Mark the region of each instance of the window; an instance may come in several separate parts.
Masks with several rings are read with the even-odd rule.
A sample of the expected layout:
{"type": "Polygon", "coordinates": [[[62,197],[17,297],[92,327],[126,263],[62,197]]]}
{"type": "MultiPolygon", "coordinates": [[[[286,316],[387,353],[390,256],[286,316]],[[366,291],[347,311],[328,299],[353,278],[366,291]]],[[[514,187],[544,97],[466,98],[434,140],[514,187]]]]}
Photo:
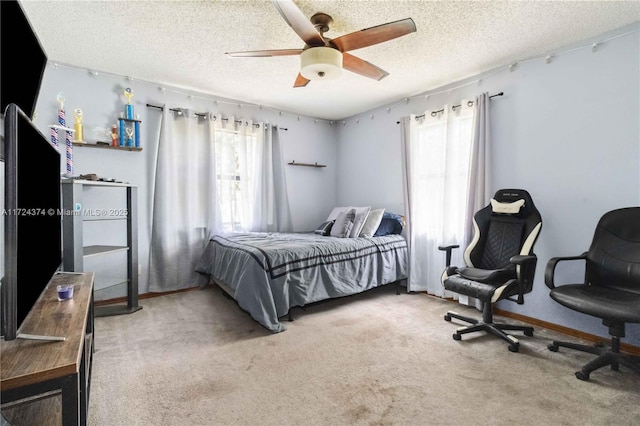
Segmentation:
{"type": "Polygon", "coordinates": [[[466,198],[468,183],[473,111],[470,107],[459,113],[451,113],[427,120],[418,127],[415,135],[417,140],[413,146],[414,158],[414,182],[412,186],[416,192],[416,215],[425,219],[417,221],[415,231],[432,236],[446,235],[457,241],[461,241],[464,222],[466,198]],[[436,203],[443,209],[433,208],[436,203]]]}
{"type": "MultiPolygon", "coordinates": [[[[440,281],[444,258],[438,246],[444,244],[458,243],[465,240],[466,227],[465,222],[473,123],[473,108],[463,101],[462,106],[453,111],[445,106],[443,111],[435,113],[427,112],[424,118],[416,120],[415,115],[411,117],[408,142],[410,156],[408,157],[410,173],[407,177],[409,184],[409,194],[411,217],[411,247],[409,284],[411,291],[426,291],[437,296],[444,296],[444,290],[440,281]]],[[[453,256],[462,256],[458,250],[453,256]]]]}
{"type": "Polygon", "coordinates": [[[222,227],[224,232],[239,232],[246,231],[252,209],[252,198],[251,189],[253,185],[255,168],[250,166],[254,161],[255,149],[251,149],[257,145],[257,135],[225,129],[220,129],[215,132],[215,152],[218,200],[221,216],[222,227]]]}

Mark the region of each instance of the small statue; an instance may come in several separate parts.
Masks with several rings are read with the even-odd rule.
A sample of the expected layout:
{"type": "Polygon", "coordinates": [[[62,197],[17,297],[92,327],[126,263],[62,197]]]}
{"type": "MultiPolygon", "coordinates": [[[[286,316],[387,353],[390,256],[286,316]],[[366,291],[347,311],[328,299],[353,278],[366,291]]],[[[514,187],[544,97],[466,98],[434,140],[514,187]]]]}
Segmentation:
{"type": "Polygon", "coordinates": [[[130,119],[134,119],[133,105],[131,103],[131,98],[134,96],[133,91],[131,88],[125,88],[124,93],[124,95],[127,99],[127,103],[125,106],[125,118],[130,119]]]}
{"type": "Polygon", "coordinates": [[[116,124],[112,125],[110,136],[111,136],[112,144],[113,147],[117,147],[118,145],[118,128],[116,124]]]}
{"type": "Polygon", "coordinates": [[[59,109],[63,109],[64,107],[64,105],[65,97],[63,92],[59,92],[56,97],[56,101],[57,100],[59,105],[59,109]]]}
{"type": "Polygon", "coordinates": [[[126,146],[131,147],[133,146],[133,138],[132,140],[133,132],[133,128],[129,127],[127,127],[126,126],[125,131],[127,135],[127,139],[126,146]]]}
{"type": "Polygon", "coordinates": [[[61,92],[57,94],[56,100],[57,98],[59,108],[58,109],[58,121],[59,125],[64,127],[65,126],[64,105],[65,98],[63,93],[61,92]]]}
{"type": "Polygon", "coordinates": [[[77,142],[84,143],[83,132],[83,126],[82,121],[83,113],[81,109],[77,107],[74,111],[75,122],[74,127],[75,132],[74,133],[74,142],[77,142]]]}

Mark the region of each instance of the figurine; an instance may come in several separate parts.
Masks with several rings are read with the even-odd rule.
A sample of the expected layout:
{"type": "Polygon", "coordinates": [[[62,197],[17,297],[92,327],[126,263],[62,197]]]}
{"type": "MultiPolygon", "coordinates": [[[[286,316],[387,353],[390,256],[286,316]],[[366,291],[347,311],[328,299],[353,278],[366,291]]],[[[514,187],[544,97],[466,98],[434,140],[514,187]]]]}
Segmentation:
{"type": "Polygon", "coordinates": [[[75,122],[74,125],[75,132],[74,133],[74,142],[80,143],[84,143],[83,132],[83,126],[82,121],[83,113],[80,108],[76,108],[74,111],[75,122]]]}
{"type": "Polygon", "coordinates": [[[64,99],[65,100],[64,94],[61,92],[59,92],[56,99],[57,99],[59,105],[58,112],[58,124],[63,127],[66,125],[65,122],[64,99]]]}
{"type": "Polygon", "coordinates": [[[124,95],[127,99],[127,103],[125,106],[125,118],[130,120],[134,119],[134,115],[133,106],[131,103],[131,99],[133,96],[133,90],[130,88],[126,88],[124,91],[124,95]]]}
{"type": "Polygon", "coordinates": [[[125,131],[127,135],[127,139],[126,146],[131,147],[133,146],[133,138],[132,140],[133,132],[133,128],[129,127],[127,127],[126,126],[125,131]]]}
{"type": "Polygon", "coordinates": [[[112,143],[111,145],[114,147],[118,146],[118,129],[116,124],[112,125],[111,132],[110,134],[112,143]]]}

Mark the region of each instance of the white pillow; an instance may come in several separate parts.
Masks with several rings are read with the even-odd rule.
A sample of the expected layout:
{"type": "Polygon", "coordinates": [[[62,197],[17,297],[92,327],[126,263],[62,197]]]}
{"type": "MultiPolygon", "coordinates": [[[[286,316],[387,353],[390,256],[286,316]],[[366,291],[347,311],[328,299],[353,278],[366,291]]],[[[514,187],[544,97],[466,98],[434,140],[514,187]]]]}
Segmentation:
{"type": "Polygon", "coordinates": [[[360,207],[346,206],[348,207],[335,207],[328,216],[326,221],[335,220],[340,212],[348,211],[352,209],[356,209],[356,215],[349,237],[358,237],[365,222],[370,210],[370,206],[360,207]]]}
{"type": "Polygon", "coordinates": [[[517,214],[524,205],[525,201],[522,199],[510,203],[504,202],[499,202],[492,198],[490,201],[491,203],[493,213],[510,214],[517,214]]]}
{"type": "Polygon", "coordinates": [[[370,212],[371,208],[370,206],[365,207],[355,208],[356,213],[353,226],[350,235],[348,235],[352,238],[358,238],[363,227],[370,212]]]}
{"type": "Polygon", "coordinates": [[[349,237],[351,231],[353,226],[353,222],[356,214],[354,209],[347,211],[343,211],[338,214],[332,227],[329,235],[336,237],[345,238],[349,237]]]}
{"type": "Polygon", "coordinates": [[[359,237],[372,237],[378,228],[382,220],[385,209],[383,208],[381,209],[375,209],[370,211],[364,224],[360,232],[359,237]]]}
{"type": "Polygon", "coordinates": [[[334,207],[333,209],[327,218],[326,221],[330,221],[335,220],[340,212],[348,211],[351,208],[347,207],[334,207]]]}

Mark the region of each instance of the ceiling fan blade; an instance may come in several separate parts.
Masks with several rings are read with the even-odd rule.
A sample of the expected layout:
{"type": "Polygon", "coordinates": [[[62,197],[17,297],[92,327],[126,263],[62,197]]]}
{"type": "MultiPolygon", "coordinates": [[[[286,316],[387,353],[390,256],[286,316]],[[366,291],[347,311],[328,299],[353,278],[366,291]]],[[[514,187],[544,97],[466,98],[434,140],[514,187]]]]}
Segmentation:
{"type": "Polygon", "coordinates": [[[343,52],[354,50],[373,45],[397,38],[411,33],[416,31],[416,27],[414,22],[410,17],[402,20],[392,22],[365,29],[332,39],[332,42],[343,52]]]}
{"type": "Polygon", "coordinates": [[[263,57],[286,56],[299,55],[304,49],[280,49],[278,50],[265,50],[253,51],[231,52],[226,52],[226,55],[233,57],[263,57]]]}
{"type": "Polygon", "coordinates": [[[282,17],[287,23],[299,36],[307,45],[314,47],[325,45],[324,39],[312,23],[293,2],[292,0],[271,0],[282,17]]]}
{"type": "Polygon", "coordinates": [[[302,87],[306,86],[309,82],[310,80],[307,79],[300,74],[298,74],[294,84],[294,88],[298,87],[302,87]]]}
{"type": "Polygon", "coordinates": [[[352,55],[348,53],[343,53],[343,68],[366,77],[371,78],[378,81],[389,75],[389,73],[374,65],[369,62],[352,55]]]}

